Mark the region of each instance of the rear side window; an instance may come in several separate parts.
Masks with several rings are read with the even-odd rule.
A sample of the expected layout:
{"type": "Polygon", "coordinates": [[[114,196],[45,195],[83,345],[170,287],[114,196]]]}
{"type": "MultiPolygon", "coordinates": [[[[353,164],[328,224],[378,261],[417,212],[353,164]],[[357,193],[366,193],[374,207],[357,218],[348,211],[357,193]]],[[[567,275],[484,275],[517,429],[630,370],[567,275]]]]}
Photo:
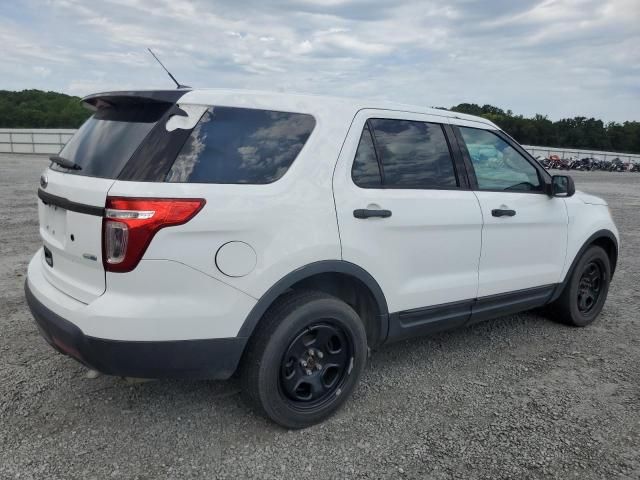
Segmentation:
{"type": "Polygon", "coordinates": [[[315,125],[315,120],[311,115],[294,113],[227,107],[213,107],[207,110],[185,143],[164,180],[171,182],[234,184],[265,184],[274,182],[283,176],[303,148],[315,125]]]}
{"type": "Polygon", "coordinates": [[[457,188],[458,184],[452,158],[442,126],[438,124],[415,121],[388,119],[370,119],[363,133],[352,171],[352,177],[357,185],[367,188],[376,188],[375,181],[364,176],[364,172],[375,172],[376,158],[379,162],[381,167],[380,175],[382,188],[447,189],[457,188]],[[367,140],[363,143],[366,130],[370,130],[375,147],[372,154],[367,140]],[[365,164],[370,167],[364,169],[365,164]]]}
{"type": "Polygon", "coordinates": [[[363,129],[352,169],[352,178],[355,184],[364,188],[379,188],[382,183],[381,174],[375,148],[370,130],[367,123],[363,129]]]}
{"type": "Polygon", "coordinates": [[[82,125],[60,152],[60,156],[80,166],[80,170],[70,170],[55,164],[50,165],[52,169],[71,174],[112,179],[117,178],[123,168],[127,163],[132,155],[165,112],[169,109],[170,104],[158,102],[156,103],[133,103],[101,108],[82,125]]]}

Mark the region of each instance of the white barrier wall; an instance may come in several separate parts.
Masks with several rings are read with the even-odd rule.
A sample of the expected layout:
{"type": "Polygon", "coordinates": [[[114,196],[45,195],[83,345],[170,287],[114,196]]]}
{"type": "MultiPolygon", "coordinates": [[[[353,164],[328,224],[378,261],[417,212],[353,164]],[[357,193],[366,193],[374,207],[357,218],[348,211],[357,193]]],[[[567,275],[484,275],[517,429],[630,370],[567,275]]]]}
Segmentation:
{"type": "Polygon", "coordinates": [[[0,129],[0,153],[25,153],[48,154],[57,154],[76,131],[73,129],[0,129]]]}
{"type": "MultiPolygon", "coordinates": [[[[76,131],[72,129],[0,129],[0,153],[28,153],[57,154],[76,131]]],[[[557,155],[561,158],[578,158],[591,157],[603,160],[611,160],[617,157],[624,162],[640,162],[640,155],[578,149],[567,149],[539,146],[522,145],[533,157],[540,156],[547,157],[551,155],[557,155]]]]}

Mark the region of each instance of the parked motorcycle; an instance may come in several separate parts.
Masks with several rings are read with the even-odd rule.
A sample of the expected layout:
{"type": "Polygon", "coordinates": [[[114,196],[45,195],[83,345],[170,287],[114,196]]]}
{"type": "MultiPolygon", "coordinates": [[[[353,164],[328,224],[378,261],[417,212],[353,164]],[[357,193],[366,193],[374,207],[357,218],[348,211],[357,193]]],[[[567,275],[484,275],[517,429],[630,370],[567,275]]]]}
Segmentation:
{"type": "Polygon", "coordinates": [[[593,168],[594,163],[594,159],[593,159],[589,157],[586,157],[579,160],[576,160],[571,163],[570,168],[573,169],[581,171],[591,171],[593,168]]]}
{"type": "Polygon", "coordinates": [[[614,172],[623,172],[625,171],[625,167],[624,163],[620,160],[621,159],[617,157],[611,161],[611,164],[609,168],[609,171],[614,172]]]}
{"type": "Polygon", "coordinates": [[[609,171],[611,167],[611,164],[612,162],[608,160],[602,160],[600,163],[600,170],[607,171],[609,171]]]}
{"type": "Polygon", "coordinates": [[[611,160],[603,160],[593,157],[584,157],[579,159],[572,157],[561,158],[557,155],[550,155],[546,158],[539,156],[534,158],[547,170],[553,169],[566,170],[589,171],[629,172],[640,172],[640,162],[630,161],[624,162],[618,157],[611,160]]]}
{"type": "Polygon", "coordinates": [[[550,160],[547,158],[542,158],[538,160],[541,165],[547,170],[551,168],[550,160]]]}

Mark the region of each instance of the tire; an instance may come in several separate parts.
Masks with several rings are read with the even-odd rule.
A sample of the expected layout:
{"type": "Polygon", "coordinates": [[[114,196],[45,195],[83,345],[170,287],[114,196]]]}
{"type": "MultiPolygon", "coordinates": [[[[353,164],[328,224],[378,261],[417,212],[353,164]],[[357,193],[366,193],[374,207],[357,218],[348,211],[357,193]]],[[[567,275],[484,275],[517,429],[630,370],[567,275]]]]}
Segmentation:
{"type": "Polygon", "coordinates": [[[608,293],[611,276],[610,260],[606,252],[601,247],[593,245],[587,249],[577,263],[571,274],[570,278],[559,298],[550,305],[549,311],[553,319],[571,326],[582,327],[589,325],[595,320],[602,310],[608,293]]]}
{"type": "Polygon", "coordinates": [[[245,393],[258,411],[283,427],[294,429],[304,428],[319,423],[335,413],[351,394],[358,382],[365,365],[368,351],[365,328],[358,314],[348,305],[335,297],[316,291],[293,291],[282,296],[268,309],[249,341],[241,369],[241,379],[245,393]]]}

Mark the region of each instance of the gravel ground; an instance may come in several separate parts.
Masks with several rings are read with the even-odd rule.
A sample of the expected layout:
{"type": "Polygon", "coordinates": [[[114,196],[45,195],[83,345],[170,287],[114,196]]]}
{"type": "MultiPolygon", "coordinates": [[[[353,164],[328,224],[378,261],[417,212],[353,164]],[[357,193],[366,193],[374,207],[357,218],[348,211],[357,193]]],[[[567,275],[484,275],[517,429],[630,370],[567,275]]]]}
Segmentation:
{"type": "Polygon", "coordinates": [[[605,310],[596,324],[581,330],[555,324],[534,313],[515,315],[449,333],[387,346],[375,353],[354,396],[338,414],[324,424],[302,431],[288,432],[254,414],[247,406],[235,382],[160,381],[134,384],[114,377],[87,378],[86,370],[76,362],[55,352],[40,338],[23,299],[23,283],[28,260],[39,246],[35,191],[39,176],[47,162],[41,157],[0,155],[0,477],[5,478],[263,478],[563,478],[640,478],[640,325],[638,320],[640,260],[634,249],[640,248],[640,175],[628,173],[574,173],[578,188],[608,199],[622,235],[623,251],[605,310]]]}

